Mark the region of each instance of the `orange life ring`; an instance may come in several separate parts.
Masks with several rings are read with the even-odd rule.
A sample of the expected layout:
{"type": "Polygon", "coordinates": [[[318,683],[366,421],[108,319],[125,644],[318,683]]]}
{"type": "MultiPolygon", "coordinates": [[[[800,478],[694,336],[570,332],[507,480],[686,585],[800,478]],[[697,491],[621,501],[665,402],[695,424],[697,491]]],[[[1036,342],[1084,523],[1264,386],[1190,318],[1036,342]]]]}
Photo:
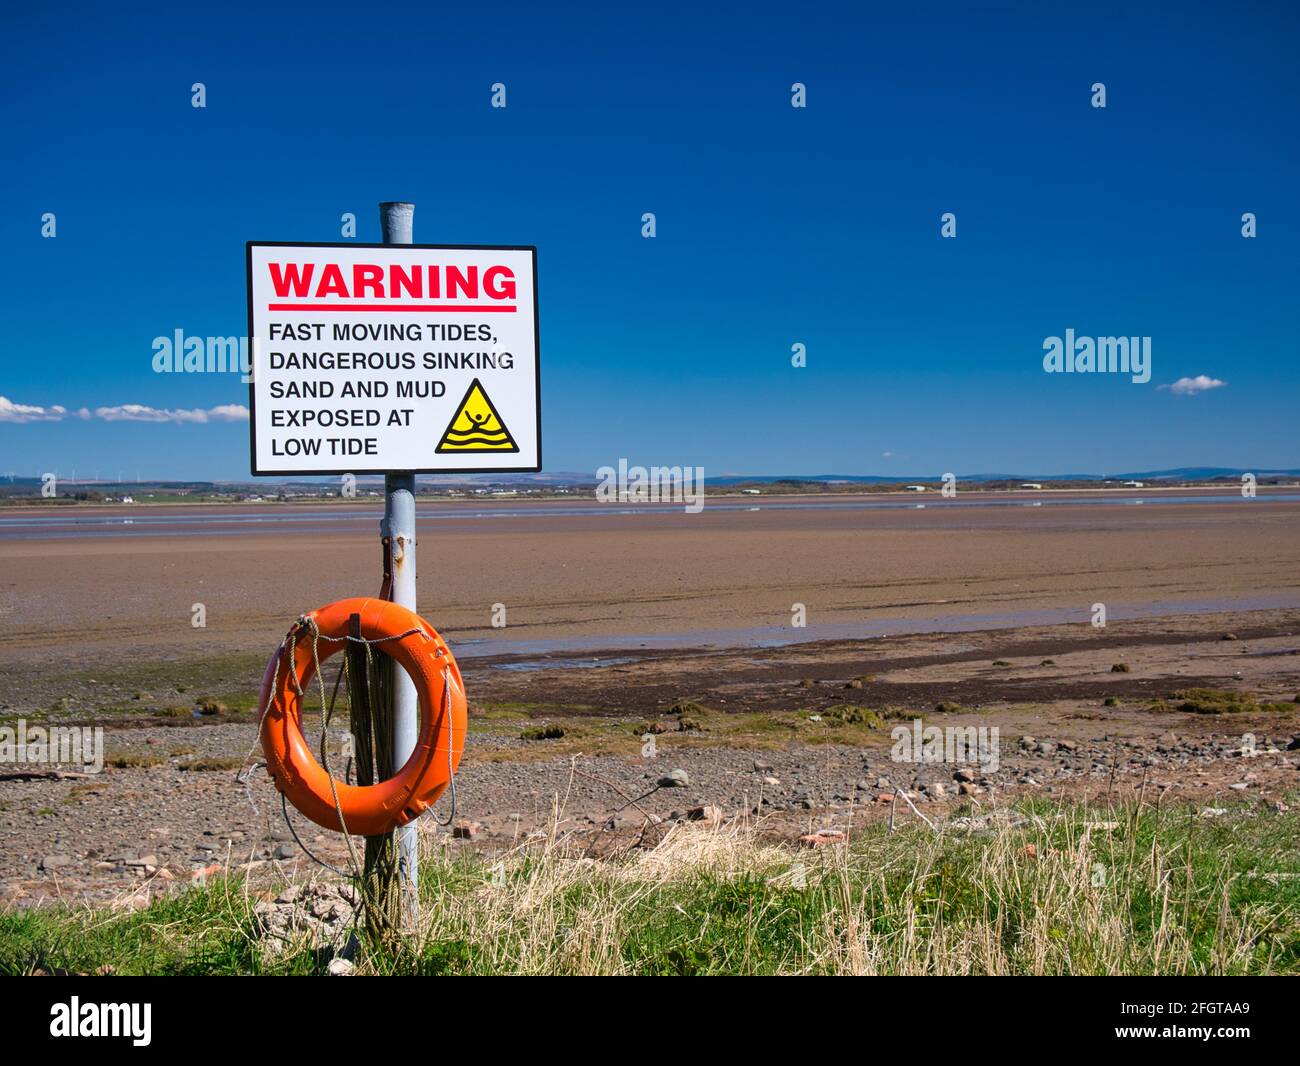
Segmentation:
{"type": "Polygon", "coordinates": [[[368,836],[381,835],[409,822],[434,803],[447,787],[462,755],[467,725],[467,702],[461,674],[448,646],[431,626],[413,611],[389,601],[359,597],[338,601],[308,614],[296,624],[267,667],[261,690],[261,745],[276,786],[301,813],[325,828],[368,836]],[[368,786],[356,786],[331,778],[312,753],[302,730],[302,696],[314,678],[315,662],[323,662],[343,647],[351,631],[351,618],[358,615],[360,636],[373,642],[404,668],[415,684],[422,716],[415,750],[393,778],[368,786]],[[319,640],[313,637],[311,622],[319,630],[319,640]]]}

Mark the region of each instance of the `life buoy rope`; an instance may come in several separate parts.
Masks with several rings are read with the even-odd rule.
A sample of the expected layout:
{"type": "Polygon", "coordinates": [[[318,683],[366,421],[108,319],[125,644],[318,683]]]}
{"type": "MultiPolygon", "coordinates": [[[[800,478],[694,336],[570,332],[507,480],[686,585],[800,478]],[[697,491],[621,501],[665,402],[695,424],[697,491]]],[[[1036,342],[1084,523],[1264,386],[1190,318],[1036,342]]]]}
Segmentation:
{"type": "Polygon", "coordinates": [[[454,722],[450,712],[450,686],[446,667],[444,667],[444,719],[447,723],[448,733],[448,791],[450,798],[449,812],[445,820],[438,818],[435,812],[433,816],[436,823],[444,827],[449,826],[456,820],[457,802],[455,772],[451,759],[453,744],[453,736],[454,722]]]}

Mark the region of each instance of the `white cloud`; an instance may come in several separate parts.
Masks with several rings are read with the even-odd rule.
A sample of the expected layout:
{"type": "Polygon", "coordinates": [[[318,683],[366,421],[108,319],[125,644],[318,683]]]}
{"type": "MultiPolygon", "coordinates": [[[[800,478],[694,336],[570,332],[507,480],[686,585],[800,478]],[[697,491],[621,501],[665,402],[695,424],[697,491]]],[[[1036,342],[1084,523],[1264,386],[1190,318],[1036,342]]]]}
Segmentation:
{"type": "Polygon", "coordinates": [[[1225,387],[1227,382],[1203,374],[1195,377],[1183,377],[1170,384],[1162,384],[1157,388],[1170,391],[1176,395],[1192,395],[1218,388],[1225,387]]]}
{"type": "Polygon", "coordinates": [[[0,423],[22,424],[36,422],[60,421],[69,416],[84,420],[98,418],[108,421],[124,421],[174,424],[247,421],[250,417],[248,408],[238,404],[225,404],[206,409],[161,409],[139,404],[128,404],[98,407],[93,410],[82,407],[71,413],[62,405],[42,406],[16,403],[0,394],[0,423]]]}
{"type": "Polygon", "coordinates": [[[0,423],[23,423],[57,421],[62,420],[67,414],[66,408],[58,405],[47,407],[14,403],[5,396],[0,395],[0,423]]]}
{"type": "Polygon", "coordinates": [[[250,416],[248,408],[238,404],[221,405],[211,408],[208,413],[210,419],[214,421],[247,421],[250,416]]]}
{"type": "Polygon", "coordinates": [[[221,405],[208,409],[161,409],[138,404],[127,404],[117,406],[96,408],[94,412],[96,417],[109,421],[121,421],[177,424],[240,421],[247,420],[249,416],[248,409],[241,405],[221,405]]]}

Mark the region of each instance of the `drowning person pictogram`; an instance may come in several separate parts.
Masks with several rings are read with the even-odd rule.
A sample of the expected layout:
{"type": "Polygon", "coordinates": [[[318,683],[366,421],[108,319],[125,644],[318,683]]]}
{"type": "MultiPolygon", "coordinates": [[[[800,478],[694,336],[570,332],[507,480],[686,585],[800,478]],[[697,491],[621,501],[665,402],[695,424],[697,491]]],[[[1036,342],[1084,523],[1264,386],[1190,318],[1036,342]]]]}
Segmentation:
{"type": "Polygon", "coordinates": [[[458,452],[519,452],[518,447],[477,378],[471,384],[448,425],[436,449],[437,453],[458,452]]]}

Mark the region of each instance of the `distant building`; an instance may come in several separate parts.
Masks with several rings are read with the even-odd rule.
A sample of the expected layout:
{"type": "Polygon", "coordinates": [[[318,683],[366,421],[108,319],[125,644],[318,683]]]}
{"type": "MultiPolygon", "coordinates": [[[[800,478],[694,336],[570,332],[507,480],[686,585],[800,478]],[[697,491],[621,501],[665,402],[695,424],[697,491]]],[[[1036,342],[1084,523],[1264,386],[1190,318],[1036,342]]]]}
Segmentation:
{"type": "Polygon", "coordinates": [[[1130,480],[1123,482],[1123,487],[1136,488],[1140,488],[1144,487],[1144,483],[1142,481],[1130,480]]]}
{"type": "Polygon", "coordinates": [[[905,491],[922,492],[927,491],[927,487],[923,485],[905,485],[905,491]]]}
{"type": "Polygon", "coordinates": [[[1041,490],[1044,486],[1040,483],[1036,483],[1030,482],[1028,483],[1022,483],[1020,486],[1021,489],[1032,490],[1041,490]]]}
{"type": "Polygon", "coordinates": [[[746,488],[741,490],[743,494],[752,495],[761,495],[761,490],[754,488],[746,488]]]}

